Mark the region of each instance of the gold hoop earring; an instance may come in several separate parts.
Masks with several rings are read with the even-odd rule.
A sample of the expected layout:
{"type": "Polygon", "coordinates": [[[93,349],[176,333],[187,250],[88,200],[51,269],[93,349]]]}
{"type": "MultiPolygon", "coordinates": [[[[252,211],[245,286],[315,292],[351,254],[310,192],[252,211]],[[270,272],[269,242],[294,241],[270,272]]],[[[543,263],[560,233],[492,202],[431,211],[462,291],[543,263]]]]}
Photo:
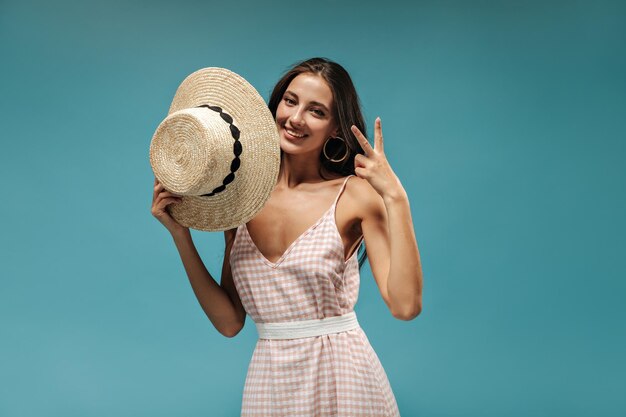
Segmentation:
{"type": "Polygon", "coordinates": [[[329,137],[326,141],[323,147],[323,151],[325,158],[331,162],[336,162],[334,163],[340,162],[344,160],[348,157],[349,153],[349,149],[344,139],[340,137],[329,137]],[[330,139],[336,139],[341,140],[346,148],[346,151],[344,156],[340,159],[332,159],[328,156],[326,151],[326,147],[330,139]]]}

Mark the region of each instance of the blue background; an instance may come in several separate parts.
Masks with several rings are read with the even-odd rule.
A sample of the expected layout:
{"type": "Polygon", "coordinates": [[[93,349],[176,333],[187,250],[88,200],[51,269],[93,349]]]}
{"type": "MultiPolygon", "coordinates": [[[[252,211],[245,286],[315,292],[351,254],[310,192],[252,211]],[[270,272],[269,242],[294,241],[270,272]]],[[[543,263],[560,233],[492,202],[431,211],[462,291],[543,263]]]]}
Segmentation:
{"type": "MultiPolygon", "coordinates": [[[[422,259],[425,283],[422,314],[410,323],[394,319],[384,305],[367,264],[363,269],[357,314],[388,375],[403,416],[447,417],[626,416],[626,307],[625,228],[626,196],[626,7],[624,1],[498,2],[228,1],[0,1],[0,83],[2,218],[0,237],[0,416],[238,416],[246,372],[257,335],[250,318],[235,339],[224,338],[213,328],[196,301],[169,233],[150,214],[153,178],[148,159],[149,142],[157,125],[165,116],[177,85],[190,73],[205,66],[224,66],[246,77],[266,100],[275,82],[292,63],[314,56],[326,56],[343,64],[351,74],[362,99],[370,138],[375,117],[382,117],[387,156],[408,193],[422,259]]],[[[208,270],[218,278],[223,255],[223,234],[192,232],[208,270]]]]}

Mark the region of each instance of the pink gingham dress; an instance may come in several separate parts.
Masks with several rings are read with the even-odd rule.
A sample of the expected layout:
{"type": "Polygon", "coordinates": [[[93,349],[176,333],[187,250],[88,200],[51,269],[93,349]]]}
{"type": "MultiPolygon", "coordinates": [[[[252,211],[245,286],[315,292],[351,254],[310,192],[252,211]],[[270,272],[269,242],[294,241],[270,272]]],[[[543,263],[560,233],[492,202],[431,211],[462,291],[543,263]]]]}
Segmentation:
{"type": "MultiPolygon", "coordinates": [[[[319,336],[284,340],[258,339],[248,370],[243,393],[241,416],[303,417],[322,416],[400,416],[397,404],[386,374],[364,331],[359,327],[353,330],[319,336]]],[[[276,262],[269,262],[252,241],[245,224],[238,227],[230,258],[233,279],[245,310],[255,323],[288,322],[338,316],[352,311],[358,297],[359,277],[357,250],[345,261],[343,243],[335,222],[336,205],[351,175],[346,178],[333,204],[322,217],[297,238],[276,262]]]]}

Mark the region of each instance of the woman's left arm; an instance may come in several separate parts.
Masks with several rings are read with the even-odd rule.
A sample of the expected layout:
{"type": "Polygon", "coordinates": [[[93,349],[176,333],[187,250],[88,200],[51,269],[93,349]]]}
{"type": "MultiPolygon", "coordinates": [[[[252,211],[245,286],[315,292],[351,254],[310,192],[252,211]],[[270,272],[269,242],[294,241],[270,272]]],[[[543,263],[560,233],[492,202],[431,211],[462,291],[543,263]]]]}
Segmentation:
{"type": "Polygon", "coordinates": [[[422,294],[423,280],[420,256],[416,241],[408,197],[398,178],[391,168],[384,153],[384,148],[381,122],[379,117],[375,122],[375,135],[374,148],[372,148],[367,139],[355,125],[352,129],[366,155],[357,155],[355,159],[355,172],[358,177],[365,179],[382,198],[383,205],[378,197],[370,206],[367,216],[362,222],[363,232],[367,240],[366,245],[370,248],[374,244],[375,250],[368,252],[373,273],[377,275],[376,280],[394,317],[404,320],[411,320],[421,313],[422,305],[422,294]],[[388,261],[380,258],[389,255],[388,261]],[[387,271],[386,277],[380,275],[387,271]]]}

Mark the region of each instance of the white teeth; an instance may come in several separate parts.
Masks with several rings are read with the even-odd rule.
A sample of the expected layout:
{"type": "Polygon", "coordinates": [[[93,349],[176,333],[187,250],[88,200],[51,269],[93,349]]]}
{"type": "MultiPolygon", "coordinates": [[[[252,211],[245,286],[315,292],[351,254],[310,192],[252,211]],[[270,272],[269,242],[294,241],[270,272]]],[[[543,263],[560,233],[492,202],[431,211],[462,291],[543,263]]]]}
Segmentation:
{"type": "Polygon", "coordinates": [[[295,132],[288,129],[285,130],[291,135],[295,137],[301,138],[305,136],[304,134],[298,134],[295,132]]]}

